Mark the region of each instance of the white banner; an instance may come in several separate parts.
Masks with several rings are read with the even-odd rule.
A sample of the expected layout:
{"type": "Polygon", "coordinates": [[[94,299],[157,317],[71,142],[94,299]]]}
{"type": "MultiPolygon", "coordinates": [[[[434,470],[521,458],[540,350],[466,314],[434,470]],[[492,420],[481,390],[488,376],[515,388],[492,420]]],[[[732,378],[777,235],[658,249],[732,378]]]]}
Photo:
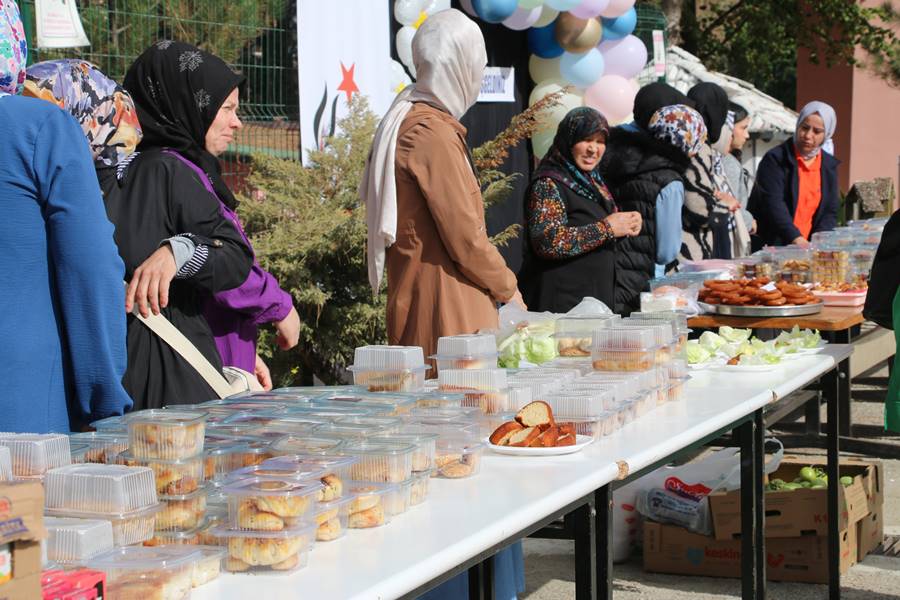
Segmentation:
{"type": "Polygon", "coordinates": [[[513,67],[495,67],[489,66],[485,68],[482,82],[482,86],[477,101],[480,102],[515,102],[515,71],[513,67]]]}
{"type": "Polygon", "coordinates": [[[385,113],[396,95],[391,88],[390,27],[389,2],[368,0],[298,0],[298,57],[300,100],[301,154],[304,164],[308,162],[307,151],[324,147],[325,140],[336,132],[337,123],[346,113],[348,101],[357,92],[367,97],[371,107],[380,117],[385,113]]]}
{"type": "Polygon", "coordinates": [[[85,33],[78,11],[75,0],[35,0],[37,44],[38,48],[63,48],[89,46],[90,43],[85,33]]]}

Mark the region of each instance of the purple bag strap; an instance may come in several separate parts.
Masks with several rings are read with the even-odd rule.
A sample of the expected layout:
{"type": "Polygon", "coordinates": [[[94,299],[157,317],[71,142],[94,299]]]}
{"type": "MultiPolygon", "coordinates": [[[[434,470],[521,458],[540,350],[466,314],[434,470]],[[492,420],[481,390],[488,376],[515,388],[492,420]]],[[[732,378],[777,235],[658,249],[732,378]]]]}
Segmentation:
{"type": "Polygon", "coordinates": [[[206,190],[218,199],[218,197],[210,180],[206,173],[197,165],[174,150],[168,149],[162,151],[174,156],[180,160],[197,174],[200,178],[206,190]]]}

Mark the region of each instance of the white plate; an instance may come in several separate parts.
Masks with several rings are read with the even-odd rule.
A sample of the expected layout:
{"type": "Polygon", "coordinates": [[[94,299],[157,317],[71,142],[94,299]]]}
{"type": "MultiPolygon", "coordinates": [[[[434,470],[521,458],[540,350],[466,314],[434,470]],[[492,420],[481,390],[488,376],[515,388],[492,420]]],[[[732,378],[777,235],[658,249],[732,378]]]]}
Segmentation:
{"type": "Polygon", "coordinates": [[[794,354],[799,355],[806,355],[819,353],[823,349],[827,346],[828,342],[825,340],[820,340],[816,347],[811,348],[801,349],[795,352],[794,354]]]}
{"type": "Polygon", "coordinates": [[[578,452],[594,442],[594,437],[583,435],[576,435],[576,445],[567,446],[542,448],[534,447],[521,447],[499,446],[490,443],[487,437],[484,441],[489,449],[497,453],[506,455],[521,456],[554,456],[570,454],[578,452]]]}

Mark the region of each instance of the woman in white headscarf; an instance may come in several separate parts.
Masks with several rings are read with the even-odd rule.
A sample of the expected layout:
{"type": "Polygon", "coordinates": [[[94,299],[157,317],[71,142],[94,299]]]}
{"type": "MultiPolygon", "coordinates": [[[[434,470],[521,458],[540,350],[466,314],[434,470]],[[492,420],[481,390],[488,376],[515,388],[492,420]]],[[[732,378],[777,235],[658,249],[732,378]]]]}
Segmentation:
{"type": "Polygon", "coordinates": [[[805,247],[813,233],[832,230],[836,226],[840,199],[837,168],[840,162],[827,151],[837,123],[834,108],[822,102],[814,101],[804,106],[799,115],[794,137],[766,153],[757,170],[755,184],[749,200],[748,210],[756,217],[758,225],[757,237],[754,241],[754,249],[763,245],[783,245],[794,244],[805,247]]]}
{"type": "Polygon", "coordinates": [[[367,207],[369,279],[374,292],[379,289],[386,267],[388,288],[387,326],[390,344],[422,346],[427,356],[435,353],[438,337],[468,333],[497,326],[496,303],[520,302],[516,278],[487,237],[481,192],[465,139],[466,130],[458,120],[476,102],[487,57],[483,37],[477,25],[458,10],[450,9],[430,16],[418,30],[411,45],[418,81],[399,95],[378,127],[359,192],[367,207]]]}

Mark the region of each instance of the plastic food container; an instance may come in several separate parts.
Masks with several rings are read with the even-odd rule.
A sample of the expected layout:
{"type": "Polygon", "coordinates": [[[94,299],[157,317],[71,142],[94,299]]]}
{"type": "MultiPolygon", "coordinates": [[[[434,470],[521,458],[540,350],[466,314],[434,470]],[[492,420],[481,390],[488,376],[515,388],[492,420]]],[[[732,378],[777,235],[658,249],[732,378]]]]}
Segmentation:
{"type": "Polygon", "coordinates": [[[350,393],[361,390],[359,386],[345,385],[324,385],[322,386],[295,386],[273,389],[269,393],[276,396],[285,395],[303,395],[312,398],[328,393],[350,393]]]}
{"type": "Polygon", "coordinates": [[[428,369],[425,365],[422,349],[418,347],[390,346],[366,346],[355,349],[353,366],[349,367],[354,376],[354,384],[363,386],[372,392],[400,392],[420,390],[423,386],[425,374],[428,369]]]}
{"type": "Polygon", "coordinates": [[[211,533],[225,542],[227,553],[224,564],[227,571],[234,573],[253,572],[262,572],[270,574],[290,573],[306,566],[309,552],[314,542],[318,526],[314,523],[287,528],[277,531],[251,531],[222,526],[214,528],[211,533]]]}
{"type": "Polygon", "coordinates": [[[9,448],[5,446],[0,446],[0,482],[9,481],[13,480],[11,453],[9,448]]]}
{"type": "Polygon", "coordinates": [[[301,523],[310,515],[323,487],[319,481],[300,482],[257,477],[234,482],[223,489],[228,501],[229,524],[231,528],[252,531],[278,531],[296,526],[301,523]]]}
{"type": "MultiPolygon", "coordinates": [[[[404,432],[413,434],[428,433],[437,434],[439,438],[448,437],[456,437],[467,434],[477,437],[481,431],[480,424],[481,423],[468,418],[452,417],[422,417],[407,422],[404,428],[404,432]]],[[[500,415],[491,415],[497,417],[510,413],[500,413],[500,415]]]]}
{"type": "Polygon", "coordinates": [[[409,496],[409,503],[411,507],[423,503],[427,498],[430,486],[430,481],[434,473],[434,469],[427,470],[413,473],[409,496]]]}
{"type": "Polygon", "coordinates": [[[271,450],[276,454],[285,454],[289,455],[298,454],[309,454],[320,455],[337,454],[348,441],[343,438],[317,434],[313,436],[287,435],[271,443],[271,450]]]}
{"type": "Polygon", "coordinates": [[[350,505],[355,499],[351,496],[336,499],[329,502],[320,503],[316,506],[313,519],[317,526],[316,540],[325,542],[336,540],[344,535],[349,526],[350,505]]]}
{"type": "Polygon", "coordinates": [[[424,354],[422,348],[413,346],[370,345],[356,348],[354,352],[354,358],[353,367],[363,369],[378,369],[397,370],[416,369],[424,366],[424,354]]]}
{"type": "Polygon", "coordinates": [[[161,503],[140,509],[118,513],[110,512],[106,513],[60,509],[45,509],[45,515],[57,517],[100,520],[105,520],[111,522],[113,533],[113,541],[116,546],[126,546],[143,542],[153,537],[156,516],[165,506],[161,503]]]}
{"type": "Polygon", "coordinates": [[[200,553],[200,557],[195,561],[192,573],[192,587],[195,588],[205,584],[218,578],[221,573],[227,553],[227,549],[217,546],[213,546],[199,545],[194,548],[200,553]]]}
{"type": "Polygon", "coordinates": [[[509,410],[507,389],[508,384],[506,371],[501,369],[469,370],[463,369],[448,369],[439,373],[439,389],[443,391],[458,392],[464,393],[463,406],[478,407],[484,413],[493,414],[509,410]]]}
{"type": "Polygon", "coordinates": [[[432,476],[453,479],[470,477],[477,474],[480,470],[481,461],[484,450],[484,444],[467,437],[459,437],[455,438],[443,438],[438,441],[435,462],[436,469],[432,476]]]}
{"type": "Polygon", "coordinates": [[[47,559],[57,564],[66,565],[80,564],[100,554],[113,549],[113,532],[111,524],[108,520],[44,517],[44,525],[47,531],[46,546],[47,559]]]}
{"type": "Polygon", "coordinates": [[[125,420],[127,416],[118,415],[105,418],[91,423],[90,426],[95,429],[97,433],[104,434],[112,433],[113,434],[123,434],[127,435],[127,426],[125,420]]]}
{"type": "Polygon", "coordinates": [[[381,441],[385,441],[391,443],[400,443],[414,445],[415,449],[412,455],[411,464],[411,468],[413,473],[429,470],[433,467],[436,448],[436,442],[439,436],[433,433],[405,434],[397,434],[381,435],[370,438],[371,442],[377,443],[381,441]]]}
{"type": "Polygon", "coordinates": [[[341,394],[324,396],[312,402],[312,406],[339,407],[351,407],[357,409],[367,409],[370,413],[388,416],[403,415],[416,405],[418,396],[398,393],[379,393],[363,392],[345,395],[341,394]]]}
{"type": "Polygon", "coordinates": [[[242,412],[229,415],[223,419],[222,424],[227,425],[241,425],[251,427],[262,427],[275,426],[284,423],[305,423],[320,424],[328,420],[312,417],[304,417],[296,413],[291,413],[287,411],[256,411],[254,412],[242,412]]]}
{"type": "Polygon", "coordinates": [[[643,371],[651,369],[657,362],[657,353],[661,348],[657,341],[657,332],[649,328],[620,328],[616,327],[595,331],[593,335],[592,360],[594,368],[601,371],[643,371]]]}
{"type": "Polygon", "coordinates": [[[866,288],[867,286],[877,247],[867,246],[862,246],[852,249],[850,255],[851,267],[851,283],[858,288],[866,288]]]}
{"type": "Polygon", "coordinates": [[[165,506],[157,516],[155,527],[157,531],[172,531],[196,529],[202,524],[206,510],[207,500],[207,490],[202,487],[188,494],[171,496],[160,496],[160,500],[165,506]]]}
{"type": "Polygon", "coordinates": [[[208,519],[204,519],[200,526],[193,529],[181,531],[177,530],[169,531],[155,531],[153,537],[142,544],[145,546],[169,546],[173,545],[192,546],[197,546],[201,544],[201,532],[203,527],[207,526],[208,519]]]}
{"type": "Polygon", "coordinates": [[[172,460],[145,458],[137,458],[130,451],[119,454],[118,463],[129,466],[138,466],[149,467],[154,474],[157,493],[161,495],[177,495],[190,493],[199,488],[204,479],[204,459],[203,455],[181,460],[172,460]]]}
{"type": "Polygon", "coordinates": [[[595,417],[581,418],[560,418],[557,423],[558,425],[569,424],[573,425],[577,435],[588,436],[597,439],[610,435],[620,428],[616,411],[604,411],[595,417]]]}
{"type": "Polygon", "coordinates": [[[222,481],[230,473],[243,467],[243,453],[248,447],[240,443],[220,442],[213,444],[207,443],[204,452],[204,481],[216,483],[222,481]]]}
{"type": "Polygon", "coordinates": [[[575,370],[579,373],[579,377],[583,376],[593,371],[593,366],[589,356],[582,358],[570,358],[563,357],[544,364],[553,368],[564,368],[570,370],[575,370]]]}
{"type": "Polygon", "coordinates": [[[71,463],[69,436],[58,434],[5,433],[0,433],[0,445],[8,448],[10,452],[13,476],[19,479],[40,478],[49,470],[58,467],[67,465],[71,463]]]}
{"type": "Polygon", "coordinates": [[[396,494],[398,489],[396,484],[354,482],[348,488],[347,492],[352,498],[349,508],[348,528],[361,529],[378,527],[389,522],[392,515],[386,508],[387,503],[392,494],[396,494]]]}
{"type": "Polygon", "coordinates": [[[322,473],[319,480],[323,487],[317,498],[317,502],[328,502],[344,495],[345,482],[350,480],[350,467],[358,462],[358,458],[354,457],[303,455],[288,455],[274,458],[263,463],[262,467],[282,470],[293,469],[304,471],[321,469],[322,473]]]}
{"type": "Polygon", "coordinates": [[[205,433],[206,413],[171,410],[147,410],[134,413],[126,420],[128,426],[130,451],[135,457],[174,460],[195,457],[202,454],[205,433]]]}
{"type": "Polygon", "coordinates": [[[349,368],[353,375],[354,384],[364,386],[369,392],[409,392],[423,389],[426,373],[429,367],[423,366],[415,369],[399,369],[395,370],[379,369],[366,369],[354,367],[349,368]]]}
{"type": "Polygon", "coordinates": [[[508,400],[507,404],[510,410],[518,410],[533,401],[533,395],[531,386],[518,383],[511,383],[507,391],[508,396],[508,400]]]}
{"type": "Polygon", "coordinates": [[[496,340],[494,334],[471,334],[469,335],[447,336],[439,338],[437,346],[437,353],[429,357],[435,360],[439,371],[447,369],[492,369],[497,367],[497,359],[498,355],[496,340]]]}
{"type": "Polygon", "coordinates": [[[82,456],[82,462],[91,463],[114,464],[118,454],[128,449],[129,440],[127,434],[93,432],[70,434],[70,445],[84,444],[89,448],[82,456]]]}
{"type": "Polygon", "coordinates": [[[614,389],[608,389],[586,394],[563,393],[547,396],[545,399],[550,406],[555,416],[561,419],[566,419],[571,417],[588,418],[595,418],[600,416],[605,410],[609,410],[615,407],[617,402],[617,396],[614,389]]]}
{"type": "Polygon", "coordinates": [[[790,283],[810,283],[812,267],[811,249],[794,247],[794,248],[777,249],[773,256],[776,262],[779,278],[790,283]]]}
{"type": "Polygon", "coordinates": [[[379,432],[381,434],[399,433],[403,423],[401,419],[396,417],[376,416],[364,416],[360,417],[351,417],[339,418],[334,422],[339,425],[352,425],[366,427],[379,432]]]}
{"type": "Polygon", "coordinates": [[[361,440],[371,436],[389,432],[389,429],[378,426],[339,422],[335,422],[318,426],[313,433],[316,435],[321,435],[344,438],[348,440],[361,440]]]}
{"type": "Polygon", "coordinates": [[[321,465],[284,462],[280,463],[274,463],[270,461],[278,461],[278,456],[259,465],[255,465],[239,469],[229,474],[227,478],[229,484],[237,481],[256,478],[277,481],[290,481],[296,483],[303,483],[311,481],[318,481],[327,473],[327,469],[321,465]]]}
{"type": "Polygon", "coordinates": [[[592,331],[607,327],[621,318],[617,315],[603,315],[599,316],[563,316],[556,320],[554,337],[556,341],[558,354],[562,357],[591,357],[592,331]]]}
{"type": "Polygon", "coordinates": [[[350,441],[339,450],[342,455],[358,457],[358,461],[350,467],[350,478],[357,481],[392,482],[402,482],[409,478],[412,472],[412,459],[417,448],[414,444],[384,440],[375,441],[368,440],[364,441],[350,441]]]}
{"type": "Polygon", "coordinates": [[[621,404],[617,413],[618,420],[620,427],[624,426],[634,421],[637,417],[637,404],[634,400],[621,404]]]}
{"type": "Polygon", "coordinates": [[[317,404],[315,405],[298,407],[290,409],[286,414],[291,416],[308,417],[330,422],[344,417],[363,416],[372,416],[376,414],[369,408],[365,407],[348,405],[336,406],[322,406],[317,404]]]}
{"type": "Polygon", "coordinates": [[[267,400],[245,398],[247,397],[219,399],[209,401],[196,405],[196,410],[191,412],[202,412],[217,413],[231,415],[236,413],[264,411],[273,412],[283,411],[287,409],[288,404],[277,396],[267,400]]]}
{"type": "Polygon", "coordinates": [[[149,468],[99,464],[74,464],[47,471],[44,482],[45,494],[45,507],[49,509],[74,510],[84,512],[127,512],[156,504],[157,498],[153,471],[149,468]]]}
{"type": "Polygon", "coordinates": [[[133,546],[114,549],[96,557],[86,563],[88,568],[103,571],[106,575],[106,595],[103,600],[132,600],[136,598],[159,598],[170,600],[189,598],[192,587],[192,580],[195,563],[202,557],[191,547],[153,547],[133,546]]]}
{"type": "Polygon", "coordinates": [[[819,284],[836,285],[849,282],[850,276],[850,255],[849,248],[830,245],[815,246],[812,255],[812,281],[819,284]]]}
{"type": "Polygon", "coordinates": [[[484,414],[480,414],[475,417],[475,428],[453,428],[440,434],[438,438],[457,438],[468,435],[471,432],[475,433],[475,439],[481,439],[487,437],[497,429],[501,425],[506,422],[514,420],[517,411],[509,411],[507,412],[489,415],[484,414]]]}

